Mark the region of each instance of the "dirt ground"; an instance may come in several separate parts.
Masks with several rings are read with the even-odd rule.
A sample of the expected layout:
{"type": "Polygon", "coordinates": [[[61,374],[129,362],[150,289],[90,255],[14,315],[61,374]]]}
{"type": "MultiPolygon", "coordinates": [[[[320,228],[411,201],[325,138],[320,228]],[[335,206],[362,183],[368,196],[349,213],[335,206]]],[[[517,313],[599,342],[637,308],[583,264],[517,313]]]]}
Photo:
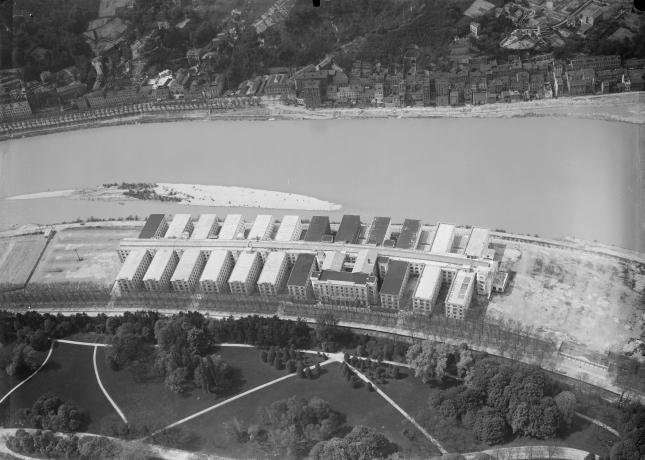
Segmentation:
{"type": "Polygon", "coordinates": [[[31,283],[69,282],[96,282],[108,285],[113,282],[121,265],[117,252],[120,239],[130,237],[136,237],[141,228],[123,228],[113,227],[85,228],[80,227],[67,229],[57,232],[48,246],[32,278],[31,283]]]}
{"type": "Polygon", "coordinates": [[[505,294],[493,294],[487,310],[487,317],[491,319],[516,320],[545,335],[581,344],[600,352],[608,350],[627,350],[629,339],[641,337],[645,316],[643,285],[643,273],[635,266],[630,266],[606,257],[585,254],[577,251],[506,242],[500,269],[515,272],[505,294]]]}
{"type": "Polygon", "coordinates": [[[31,272],[38,260],[38,258],[46,242],[44,235],[40,234],[25,236],[0,238],[0,289],[3,287],[21,287],[25,285],[31,272]]]}

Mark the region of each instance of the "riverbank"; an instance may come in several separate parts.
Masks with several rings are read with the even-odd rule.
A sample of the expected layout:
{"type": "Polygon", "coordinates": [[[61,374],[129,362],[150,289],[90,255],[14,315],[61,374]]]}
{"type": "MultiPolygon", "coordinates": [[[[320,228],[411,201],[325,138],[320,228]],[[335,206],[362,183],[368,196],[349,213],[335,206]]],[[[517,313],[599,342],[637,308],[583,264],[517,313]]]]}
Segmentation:
{"type": "Polygon", "coordinates": [[[290,106],[267,100],[257,106],[249,105],[237,109],[216,107],[211,103],[171,103],[158,105],[142,104],[115,109],[113,114],[104,110],[92,112],[66,114],[56,119],[49,119],[45,126],[31,126],[29,121],[11,124],[4,128],[0,128],[0,141],[15,138],[27,137],[83,129],[132,124],[185,121],[244,120],[248,121],[358,119],[375,118],[496,118],[537,117],[568,117],[600,120],[645,125],[645,92],[627,92],[614,94],[572,97],[513,103],[499,103],[476,106],[442,107],[374,108],[332,108],[310,109],[300,106],[290,106]]]}
{"type": "Polygon", "coordinates": [[[143,200],[169,202],[190,206],[229,207],[319,211],[337,211],[341,209],[341,205],[298,194],[244,187],[191,184],[159,183],[125,183],[123,184],[108,184],[89,188],[41,192],[11,196],[5,199],[10,200],[24,200],[50,198],[64,198],[68,199],[113,202],[138,201],[143,200]]]}

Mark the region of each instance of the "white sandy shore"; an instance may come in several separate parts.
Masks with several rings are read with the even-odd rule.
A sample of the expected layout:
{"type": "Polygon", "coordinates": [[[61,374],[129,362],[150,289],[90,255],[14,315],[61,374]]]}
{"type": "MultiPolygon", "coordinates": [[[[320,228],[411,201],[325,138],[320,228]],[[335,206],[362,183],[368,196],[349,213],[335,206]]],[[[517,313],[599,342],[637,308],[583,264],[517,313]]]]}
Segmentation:
{"type": "MultiPolygon", "coordinates": [[[[189,184],[157,183],[154,190],[159,196],[179,198],[176,204],[199,206],[224,207],[245,207],[300,210],[317,211],[336,211],[341,209],[341,205],[303,195],[243,187],[189,184]]],[[[102,186],[75,190],[65,190],[41,192],[7,197],[8,200],[27,199],[58,198],[76,199],[96,201],[132,201],[138,199],[124,195],[125,190],[118,189],[113,187],[107,188],[102,186]]]]}
{"type": "Polygon", "coordinates": [[[62,190],[42,192],[34,193],[30,194],[16,195],[5,198],[8,200],[18,200],[35,199],[52,198],[56,198],[67,197],[73,194],[77,190],[71,189],[62,190]]]}

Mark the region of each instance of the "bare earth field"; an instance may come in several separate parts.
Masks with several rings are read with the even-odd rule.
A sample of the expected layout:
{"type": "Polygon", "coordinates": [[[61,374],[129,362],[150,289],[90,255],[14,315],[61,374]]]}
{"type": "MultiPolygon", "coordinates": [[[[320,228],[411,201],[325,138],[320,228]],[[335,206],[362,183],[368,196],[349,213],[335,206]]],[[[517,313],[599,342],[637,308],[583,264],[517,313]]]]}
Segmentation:
{"type": "Polygon", "coordinates": [[[135,237],[141,229],[137,227],[120,227],[87,228],[79,227],[65,229],[57,232],[48,246],[30,282],[35,283],[70,282],[96,282],[108,285],[113,282],[121,265],[117,253],[119,242],[122,238],[135,237]],[[76,250],[82,260],[78,260],[76,250]]]}
{"type": "Polygon", "coordinates": [[[625,349],[630,339],[640,337],[645,317],[643,302],[642,274],[636,266],[630,266],[606,257],[587,254],[571,250],[538,246],[519,243],[506,243],[500,269],[516,272],[505,294],[492,296],[487,312],[487,319],[492,320],[516,321],[540,333],[561,340],[576,342],[600,352],[610,349],[625,349]]]}
{"type": "Polygon", "coordinates": [[[38,261],[38,259],[46,243],[45,237],[41,234],[16,237],[0,238],[0,290],[4,287],[23,287],[26,283],[31,272],[38,261]]]}

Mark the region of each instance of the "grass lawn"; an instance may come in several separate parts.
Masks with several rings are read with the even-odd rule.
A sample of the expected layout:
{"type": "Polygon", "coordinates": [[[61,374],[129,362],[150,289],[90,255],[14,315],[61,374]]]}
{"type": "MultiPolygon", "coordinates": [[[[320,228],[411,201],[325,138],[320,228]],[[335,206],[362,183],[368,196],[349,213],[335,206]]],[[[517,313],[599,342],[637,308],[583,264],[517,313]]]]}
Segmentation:
{"type": "MultiPolygon", "coordinates": [[[[477,441],[471,430],[458,423],[444,418],[429,408],[428,399],[432,394],[441,391],[439,386],[428,384],[423,384],[420,379],[414,378],[412,371],[401,367],[401,375],[407,376],[398,380],[388,379],[388,383],[378,386],[414,418],[450,452],[470,452],[492,448],[487,444],[477,441]]],[[[560,438],[552,440],[540,440],[520,437],[512,440],[500,447],[504,447],[524,445],[557,445],[587,450],[599,455],[608,455],[608,451],[615,437],[606,431],[586,421],[576,417],[570,430],[560,438]]]]}
{"type": "MultiPolygon", "coordinates": [[[[191,449],[233,457],[257,455],[250,445],[239,444],[235,441],[231,441],[223,428],[225,423],[236,419],[245,426],[259,422],[258,409],[278,400],[286,399],[295,395],[305,398],[319,397],[325,400],[335,409],[345,414],[349,425],[368,425],[380,431],[407,452],[413,451],[416,447],[402,434],[407,424],[404,417],[375,392],[368,392],[365,387],[353,390],[343,377],[338,364],[331,364],[323,367],[323,373],[319,378],[311,380],[294,377],[278,383],[187,422],[182,426],[185,433],[192,436],[191,449]]],[[[424,456],[439,453],[434,450],[425,450],[424,456]]]]}
{"type": "Polygon", "coordinates": [[[221,397],[197,391],[182,395],[174,393],[167,389],[161,377],[153,378],[142,378],[129,370],[112,371],[105,358],[105,350],[99,350],[97,361],[102,381],[106,389],[124,413],[130,424],[160,428],[183,418],[227,398],[287,374],[287,370],[278,371],[274,367],[262,362],[260,358],[260,351],[254,348],[232,347],[221,347],[217,352],[228,363],[241,371],[241,381],[239,386],[229,394],[221,397]]]}
{"type": "Polygon", "coordinates": [[[2,426],[9,427],[15,426],[15,416],[18,409],[30,407],[40,396],[46,393],[51,393],[66,401],[73,401],[81,408],[87,411],[90,417],[90,421],[87,431],[95,433],[100,432],[101,419],[112,414],[114,410],[102,392],[96,380],[92,360],[93,347],[64,344],[57,344],[50,359],[43,369],[11,395],[0,407],[0,418],[2,426]]]}

